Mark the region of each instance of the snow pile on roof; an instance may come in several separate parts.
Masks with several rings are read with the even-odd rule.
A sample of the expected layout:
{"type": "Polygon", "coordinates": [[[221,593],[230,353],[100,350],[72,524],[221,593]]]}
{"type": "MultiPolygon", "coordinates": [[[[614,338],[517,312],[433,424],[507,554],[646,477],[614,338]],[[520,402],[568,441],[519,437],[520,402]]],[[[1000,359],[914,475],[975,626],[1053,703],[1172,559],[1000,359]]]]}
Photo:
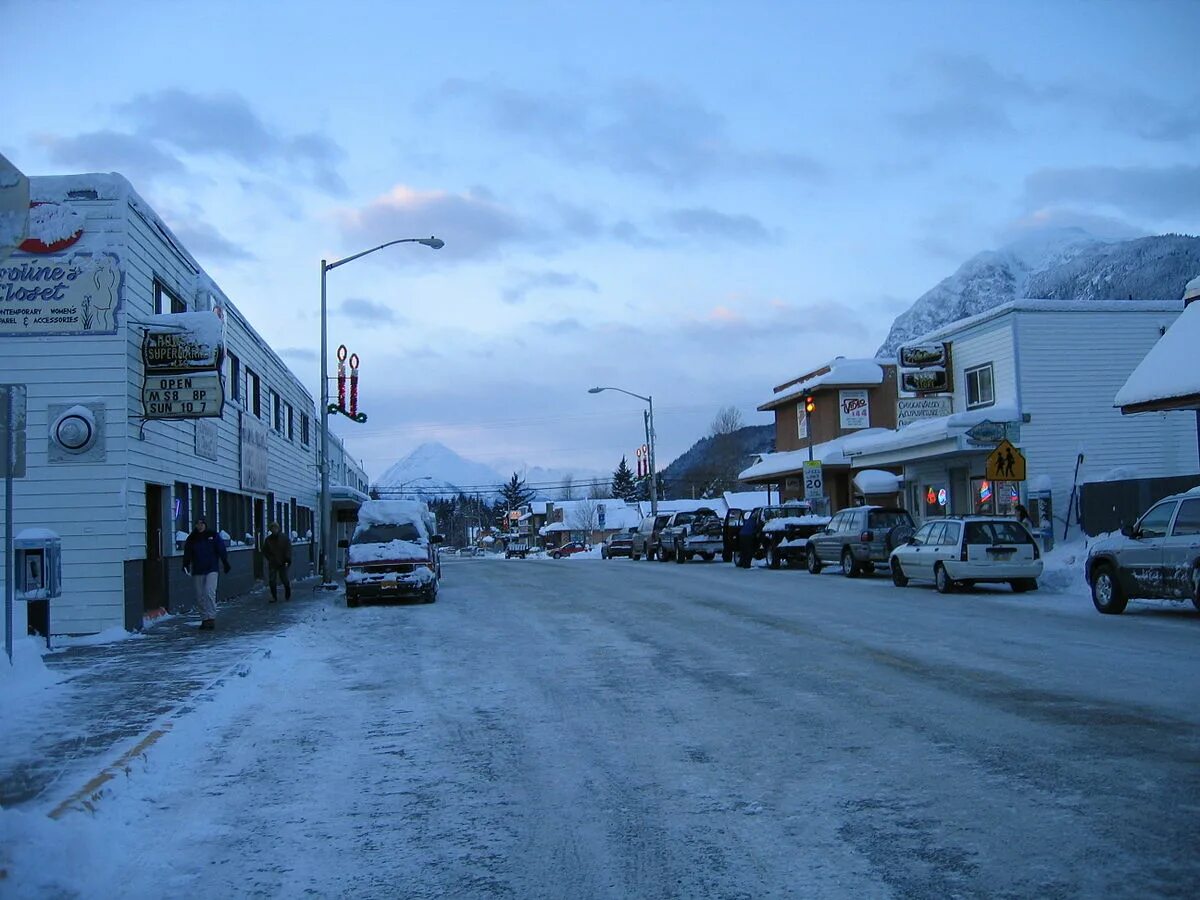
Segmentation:
{"type": "Polygon", "coordinates": [[[1200,275],[1189,281],[1185,287],[1182,300],[1186,303],[1191,300],[1200,299],[1200,275]]]}
{"type": "Polygon", "coordinates": [[[773,407],[802,395],[818,387],[832,387],[856,385],[878,385],[883,383],[883,369],[878,361],[866,359],[853,359],[837,358],[829,363],[826,371],[808,378],[779,392],[757,409],[762,410],[773,407]]]}
{"type": "Polygon", "coordinates": [[[539,536],[546,536],[553,533],[567,532],[571,531],[571,527],[563,522],[555,522],[539,528],[539,536]]]}
{"type": "Polygon", "coordinates": [[[81,231],[85,224],[85,217],[69,205],[49,202],[45,202],[31,208],[28,214],[27,237],[48,245],[67,239],[81,231]]]}
{"type": "Polygon", "coordinates": [[[846,454],[852,457],[867,454],[907,448],[960,436],[971,427],[984,421],[1001,422],[1021,422],[1021,413],[1016,407],[999,405],[983,409],[956,413],[946,416],[917,420],[897,430],[874,429],[849,436],[844,447],[846,454]]]}
{"type": "Polygon", "coordinates": [[[723,497],[728,509],[752,509],[769,505],[769,491],[753,491],[751,492],[724,492],[723,497]]]}
{"type": "Polygon", "coordinates": [[[902,478],[894,473],[875,469],[866,469],[856,473],[853,480],[855,488],[864,495],[877,494],[889,494],[899,492],[902,478]]]}
{"type": "MultiPolygon", "coordinates": [[[[1200,396],[1200,368],[1195,359],[1200,343],[1200,300],[1189,304],[1131,374],[1114,399],[1114,405],[1120,407],[1160,401],[1200,396]]],[[[1199,278],[1188,284],[1190,288],[1199,278]]]]}
{"type": "Polygon", "coordinates": [[[359,507],[357,530],[373,525],[401,524],[410,523],[416,526],[423,539],[427,540],[436,526],[433,515],[423,502],[411,500],[368,500],[359,507]]]}
{"type": "MultiPolygon", "coordinates": [[[[747,481],[764,480],[769,476],[801,472],[804,464],[809,458],[808,448],[762,455],[759,462],[742,471],[739,475],[739,480],[747,481]]],[[[889,429],[871,428],[815,445],[812,449],[812,458],[824,465],[849,465],[850,461],[846,453],[846,449],[852,441],[878,436],[889,436],[897,433],[889,429]]]]}

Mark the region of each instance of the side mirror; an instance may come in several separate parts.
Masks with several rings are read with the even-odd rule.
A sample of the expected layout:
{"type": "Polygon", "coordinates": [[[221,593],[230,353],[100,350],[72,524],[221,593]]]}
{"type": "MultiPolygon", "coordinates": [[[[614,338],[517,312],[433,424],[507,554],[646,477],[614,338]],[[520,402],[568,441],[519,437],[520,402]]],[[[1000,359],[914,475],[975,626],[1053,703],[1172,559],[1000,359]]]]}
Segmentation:
{"type": "Polygon", "coordinates": [[[915,536],[910,536],[906,539],[905,544],[910,545],[915,545],[918,543],[915,536]]]}
{"type": "Polygon", "coordinates": [[[437,534],[431,535],[430,542],[432,544],[443,544],[445,539],[443,535],[437,534]]]}
{"type": "Polygon", "coordinates": [[[345,539],[340,539],[337,543],[338,548],[342,549],[346,549],[349,545],[349,541],[345,539]]]}
{"type": "Polygon", "coordinates": [[[1138,535],[1138,530],[1136,526],[1128,523],[1122,523],[1120,530],[1120,533],[1124,536],[1131,538],[1136,538],[1138,535]]]}

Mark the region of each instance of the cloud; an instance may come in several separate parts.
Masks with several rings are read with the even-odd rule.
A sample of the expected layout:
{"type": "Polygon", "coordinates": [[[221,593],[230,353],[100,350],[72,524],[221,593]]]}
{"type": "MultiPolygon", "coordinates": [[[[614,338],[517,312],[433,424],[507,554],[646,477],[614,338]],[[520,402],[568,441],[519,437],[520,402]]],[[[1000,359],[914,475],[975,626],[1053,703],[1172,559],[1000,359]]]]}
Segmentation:
{"type": "Polygon", "coordinates": [[[1163,218],[1200,214],[1200,165],[1177,165],[1168,167],[1131,166],[1127,167],[1099,166],[1042,169],[1028,176],[1025,185],[1025,195],[1031,206],[1040,206],[1062,202],[1087,202],[1111,206],[1127,214],[1163,218]]]}
{"type": "Polygon", "coordinates": [[[774,239],[772,235],[758,219],[748,215],[731,215],[708,208],[689,208],[675,210],[667,214],[666,221],[677,231],[691,237],[716,238],[733,242],[751,244],[767,243],[774,239]]]}
{"type": "Polygon", "coordinates": [[[570,94],[534,93],[463,79],[449,79],[421,108],[427,112],[443,112],[454,107],[466,108],[502,136],[516,138],[543,155],[644,178],[668,187],[689,185],[715,177],[752,177],[767,175],[813,181],[825,173],[825,167],[811,156],[797,151],[749,148],[738,145],[729,135],[724,118],[686,97],[644,81],[630,81],[595,96],[580,88],[570,94]]]}
{"type": "Polygon", "coordinates": [[[330,193],[343,193],[347,188],[336,167],[346,155],[340,146],[326,136],[313,132],[290,135],[280,134],[266,124],[240,95],[230,92],[211,95],[199,95],[176,88],[138,96],[118,107],[118,111],[132,119],[136,133],[145,138],[169,143],[186,152],[199,155],[223,155],[251,167],[281,163],[303,170],[311,184],[330,193]]]}
{"type": "Polygon", "coordinates": [[[364,298],[347,298],[342,303],[339,310],[342,315],[369,324],[393,324],[402,321],[389,306],[364,298]]]}
{"type": "Polygon", "coordinates": [[[916,107],[896,113],[893,117],[901,130],[913,136],[928,139],[990,137],[1016,132],[1009,111],[1014,104],[1040,104],[1065,100],[1073,94],[1073,89],[1063,84],[1038,85],[1020,76],[1002,72],[981,56],[950,53],[932,53],[922,58],[915,68],[900,74],[894,80],[896,87],[907,94],[922,93],[932,95],[932,99],[916,107]]]}
{"type": "Polygon", "coordinates": [[[521,272],[516,283],[502,290],[502,298],[505,303],[515,304],[524,301],[530,292],[541,290],[581,290],[594,293],[598,291],[596,283],[578,274],[553,271],[521,272]]]}
{"type": "Polygon", "coordinates": [[[256,256],[241,246],[223,237],[213,226],[201,221],[185,221],[171,224],[171,229],[190,252],[197,256],[213,260],[236,262],[254,260],[256,256]]]}
{"type": "MultiPolygon", "coordinates": [[[[377,244],[379,235],[395,235],[399,237],[420,237],[424,235],[445,235],[446,245],[440,253],[455,259],[477,259],[495,256],[506,245],[521,242],[526,244],[542,240],[546,237],[514,213],[492,200],[489,193],[480,189],[466,194],[455,194],[439,191],[422,192],[406,186],[399,185],[361,208],[342,210],[338,215],[343,235],[350,246],[377,244]]],[[[389,253],[387,258],[400,265],[418,259],[411,251],[389,253]]],[[[431,251],[418,247],[423,254],[431,251]]]]}
{"type": "Polygon", "coordinates": [[[1031,233],[1047,230],[1080,229],[1099,239],[1109,241],[1124,241],[1146,236],[1149,232],[1121,219],[1067,208],[1041,208],[1015,220],[1002,229],[998,236],[1001,243],[1009,243],[1031,233]]]}
{"type": "Polygon", "coordinates": [[[118,171],[135,173],[140,180],[147,180],[160,176],[179,176],[187,171],[179,159],[156,146],[152,141],[140,136],[108,130],[102,130],[68,137],[44,136],[41,140],[51,161],[77,171],[118,171]]]}

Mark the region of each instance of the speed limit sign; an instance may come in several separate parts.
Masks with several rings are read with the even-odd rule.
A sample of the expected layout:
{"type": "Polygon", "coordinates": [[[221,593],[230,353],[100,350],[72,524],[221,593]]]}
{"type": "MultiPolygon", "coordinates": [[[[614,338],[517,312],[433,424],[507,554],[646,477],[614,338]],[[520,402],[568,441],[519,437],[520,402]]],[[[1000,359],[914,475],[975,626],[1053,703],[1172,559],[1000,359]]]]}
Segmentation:
{"type": "Polygon", "coordinates": [[[804,495],[807,500],[817,499],[824,496],[822,463],[818,460],[804,462],[804,495]]]}

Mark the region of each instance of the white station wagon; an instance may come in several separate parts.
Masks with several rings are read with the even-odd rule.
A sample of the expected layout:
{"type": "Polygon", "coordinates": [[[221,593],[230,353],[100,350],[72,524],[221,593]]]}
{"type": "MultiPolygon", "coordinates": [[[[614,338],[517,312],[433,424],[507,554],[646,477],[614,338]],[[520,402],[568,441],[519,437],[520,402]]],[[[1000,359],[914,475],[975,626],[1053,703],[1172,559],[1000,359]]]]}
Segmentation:
{"type": "Polygon", "coordinates": [[[1034,590],[1043,570],[1043,563],[1037,542],[1026,528],[1014,520],[1006,518],[969,516],[941,519],[924,523],[905,544],[895,549],[889,557],[894,585],[904,587],[913,579],[932,581],[940,593],[949,593],[960,587],[986,582],[1007,582],[1015,592],[1034,590]]]}

